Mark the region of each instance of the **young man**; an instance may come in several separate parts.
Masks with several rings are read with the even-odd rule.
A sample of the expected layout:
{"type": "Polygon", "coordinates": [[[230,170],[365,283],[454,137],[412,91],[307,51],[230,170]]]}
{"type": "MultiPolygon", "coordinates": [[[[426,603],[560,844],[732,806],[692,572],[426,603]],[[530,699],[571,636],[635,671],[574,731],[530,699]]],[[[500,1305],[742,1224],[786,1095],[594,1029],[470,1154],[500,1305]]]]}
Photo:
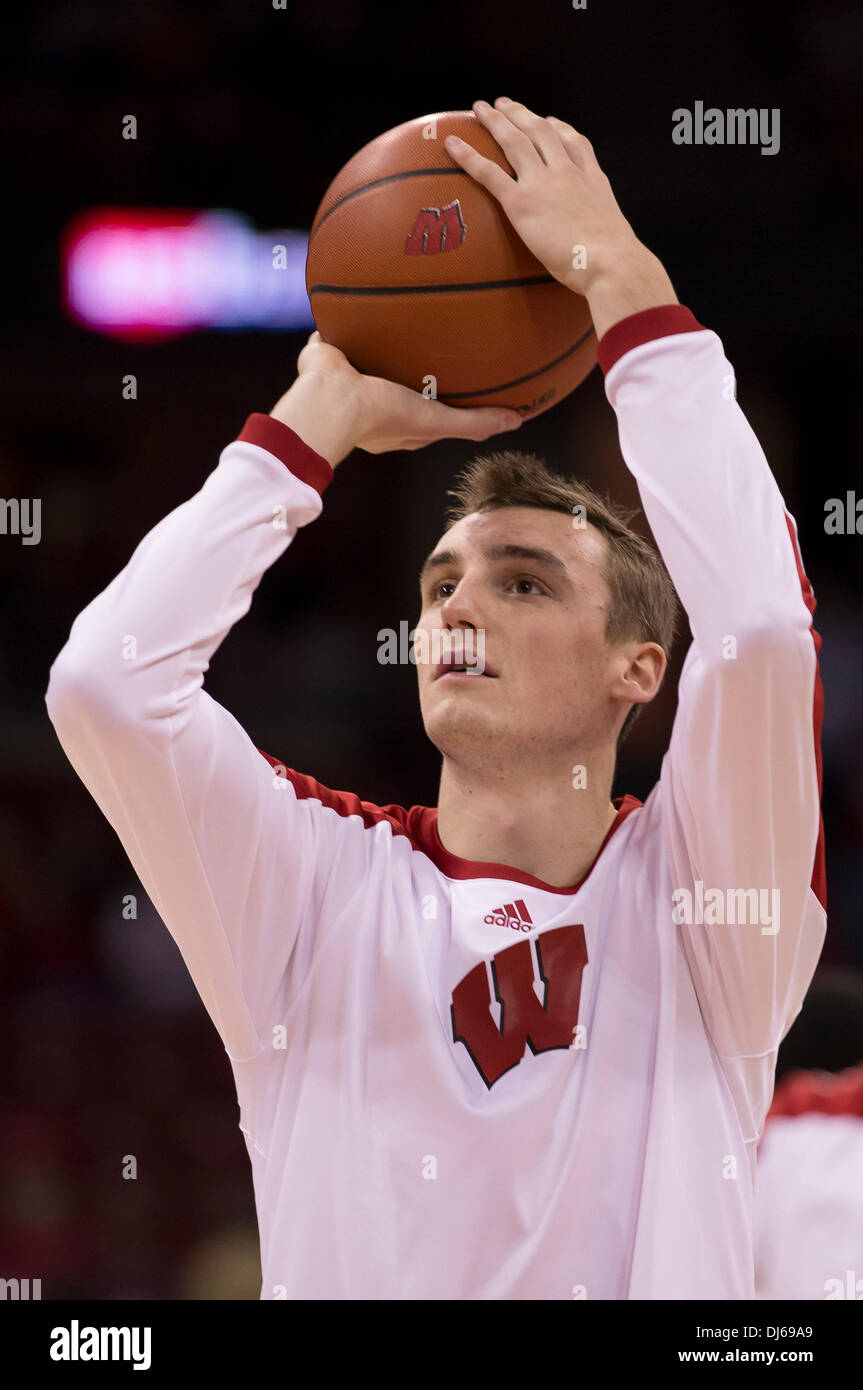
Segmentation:
{"type": "Polygon", "coordinates": [[[322,508],[321,495],[349,451],[412,448],[447,435],[481,440],[507,425],[499,410],[458,411],[380,379],[363,378],[315,334],[301,353],[299,377],[269,416],[252,415],[200,491],[146,535],[122,573],[81,614],[52,670],[46,703],[65,752],[109,819],[181,951],[231,1060],[253,1174],[262,1246],[263,1298],[554,1299],[753,1298],[751,1205],[755,1151],[771,1096],[776,1049],[799,1009],[825,939],[817,650],[794,524],[737,400],[720,340],[679,304],[664,268],[633,234],[587,141],[563,123],[502,100],[476,109],[515,169],[513,179],[463,144],[453,157],[495,196],[527,245],[557,279],[588,298],[624,455],[693,632],[670,746],[650,797],[610,799],[616,745],[624,721],[660,687],[674,618],[666,579],[645,545],[590,501],[587,526],[572,525],[580,494],[519,455],[477,465],[462,484],[460,514],[424,567],[419,632],[484,635],[484,675],[418,666],[423,720],[443,759],[438,808],[378,806],[330,789],[255,748],[239,724],[201,689],[210,656],[248,608],[260,577],[322,508]],[[586,267],[572,271],[572,245],[587,246],[586,267]]]}

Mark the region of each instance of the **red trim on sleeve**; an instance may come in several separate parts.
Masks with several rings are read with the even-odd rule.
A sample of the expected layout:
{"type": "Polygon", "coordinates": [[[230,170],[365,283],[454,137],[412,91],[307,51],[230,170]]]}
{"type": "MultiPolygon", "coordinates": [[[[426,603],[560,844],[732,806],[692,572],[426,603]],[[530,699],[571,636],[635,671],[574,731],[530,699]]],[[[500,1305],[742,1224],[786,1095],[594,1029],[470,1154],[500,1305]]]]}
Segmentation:
{"type": "Polygon", "coordinates": [[[635,313],[620,320],[605,332],[598,344],[597,359],[602,372],[606,375],[614,364],[628,351],[652,340],[681,333],[704,330],[704,325],[700,324],[688,308],[679,304],[652,307],[635,313]]]}
{"type": "Polygon", "coordinates": [[[769,1113],[770,1119],[779,1116],[796,1116],[810,1113],[863,1116],[863,1063],[836,1073],[803,1070],[792,1072],[778,1084],[769,1113]]]}
{"type": "Polygon", "coordinates": [[[287,424],[263,413],[252,413],[248,417],[241,432],[237,437],[238,441],[251,443],[266,450],[282,462],[292,475],[311,486],[321,495],[333,479],[334,471],[330,463],[314,450],[287,424]]]}
{"type": "Polygon", "coordinates": [[[414,848],[422,848],[413,832],[414,823],[421,808],[406,811],[403,807],[393,805],[382,807],[361,800],[355,793],[333,790],[324,786],[311,777],[287,766],[263,750],[257,749],[278,775],[291,782],[298,800],[316,799],[322,806],[335,810],[341,817],[360,816],[365,828],[371,828],[383,821],[388,821],[394,833],[406,835],[414,842],[414,848]]]}
{"type": "MultiPolygon", "coordinates": [[[[822,796],[822,757],[821,740],[824,700],[819,657],[822,641],[821,636],[813,626],[811,630],[816,657],[816,665],[813,698],[813,728],[819,801],[822,796]]],[[[820,813],[818,834],[811,883],[812,890],[826,912],[826,876],[823,813],[820,813]]],[[[786,511],[786,523],[791,541],[804,600],[810,615],[814,615],[816,603],[812,586],[804,571],[794,526],[786,511]]]]}
{"type": "Polygon", "coordinates": [[[388,822],[393,833],[406,836],[415,850],[425,854],[443,874],[452,879],[462,880],[493,878],[521,884],[565,896],[573,895],[587,879],[612,836],[631,812],[644,804],[629,793],[612,801],[617,813],[590,867],[576,885],[564,887],[552,886],[533,876],[509,866],[490,862],[473,861],[457,857],[443,847],[437,829],[437,808],[414,807],[409,810],[397,805],[382,807],[362,800],[354,793],[331,790],[308,776],[286,766],[263,750],[257,750],[278,775],[290,781],[299,800],[313,799],[344,817],[355,815],[360,817],[366,830],[384,821],[388,822]]]}

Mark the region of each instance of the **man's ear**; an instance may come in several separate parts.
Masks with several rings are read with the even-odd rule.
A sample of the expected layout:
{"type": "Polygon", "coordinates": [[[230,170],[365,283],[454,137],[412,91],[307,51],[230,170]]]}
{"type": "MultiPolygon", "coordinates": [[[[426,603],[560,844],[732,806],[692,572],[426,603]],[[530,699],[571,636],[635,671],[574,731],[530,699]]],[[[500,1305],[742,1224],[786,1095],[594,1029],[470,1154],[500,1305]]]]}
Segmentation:
{"type": "Polygon", "coordinates": [[[618,674],[613,683],[611,693],[612,697],[633,704],[649,703],[659,691],[667,668],[667,658],[663,648],[654,642],[628,643],[621,648],[618,674]]]}

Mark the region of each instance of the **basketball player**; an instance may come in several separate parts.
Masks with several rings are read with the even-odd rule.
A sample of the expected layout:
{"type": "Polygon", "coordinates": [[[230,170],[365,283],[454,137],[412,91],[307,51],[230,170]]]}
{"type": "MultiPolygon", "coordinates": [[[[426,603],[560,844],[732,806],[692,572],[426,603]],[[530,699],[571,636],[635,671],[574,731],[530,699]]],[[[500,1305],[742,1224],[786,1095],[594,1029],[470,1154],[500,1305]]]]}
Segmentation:
{"type": "Polygon", "coordinates": [[[765,1300],[863,1300],[863,1061],[836,1074],[816,1070],[791,1072],[777,1087],[759,1147],[754,1201],[755,1296],[765,1300]]]}
{"type": "Polygon", "coordinates": [[[765,1300],[863,1300],[863,975],[851,967],[833,967],[818,970],[796,1021],[782,1045],[777,1060],[775,1090],[759,1145],[754,1197],[755,1297],[765,1300]]]}
{"type": "MultiPolygon", "coordinates": [[[[801,567],[795,526],[736,396],[721,340],[679,303],[665,269],[625,221],[588,140],[564,123],[502,99],[474,109],[509,159],[514,178],[462,144],[454,159],[498,200],[518,234],[554,277],[588,299],[622,449],[665,563],[588,490],[509,450],[475,461],[460,484],[458,516],[423,565],[419,633],[484,635],[483,673],[417,662],[424,729],[443,757],[437,807],[376,806],[261,752],[201,684],[213,653],[247,610],[263,573],[322,511],[322,494],[351,450],[413,449],[444,436],[483,440],[509,424],[499,410],[459,411],[392,383],[363,377],[314,334],[299,357],[299,376],[269,415],[253,414],[199,491],[147,534],[124,569],[78,617],[51,673],[46,706],[67,756],[111,823],[182,954],[231,1060],[257,1199],[265,1299],[753,1299],[752,1196],[755,1150],[770,1101],[777,1048],[799,1009],[825,938],[819,747],[821,703],[811,589],[801,567]],[[694,635],[680,678],[675,724],[658,783],[644,802],[610,793],[621,729],[658,692],[665,670],[674,614],[671,575],[694,635]]],[[[302,728],[284,734],[288,764],[302,759],[302,728]]]]}

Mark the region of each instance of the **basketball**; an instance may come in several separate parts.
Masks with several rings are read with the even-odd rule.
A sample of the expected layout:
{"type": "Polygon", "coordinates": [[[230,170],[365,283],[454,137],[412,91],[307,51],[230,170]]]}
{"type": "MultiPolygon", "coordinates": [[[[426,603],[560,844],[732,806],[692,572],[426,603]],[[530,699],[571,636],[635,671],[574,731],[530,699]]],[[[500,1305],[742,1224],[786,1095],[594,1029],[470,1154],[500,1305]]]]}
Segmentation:
{"type": "Polygon", "coordinates": [[[445,136],[455,134],[512,175],[513,171],[497,143],[470,110],[414,118],[386,132],[355,153],[330,184],[312,222],[306,265],[306,287],[317,330],[362,373],[387,378],[456,407],[499,406],[515,409],[526,419],[549,409],[580,385],[596,363],[596,340],[587,301],[555,280],[518,237],[496,200],[454,161],[444,146],[445,136]]]}

